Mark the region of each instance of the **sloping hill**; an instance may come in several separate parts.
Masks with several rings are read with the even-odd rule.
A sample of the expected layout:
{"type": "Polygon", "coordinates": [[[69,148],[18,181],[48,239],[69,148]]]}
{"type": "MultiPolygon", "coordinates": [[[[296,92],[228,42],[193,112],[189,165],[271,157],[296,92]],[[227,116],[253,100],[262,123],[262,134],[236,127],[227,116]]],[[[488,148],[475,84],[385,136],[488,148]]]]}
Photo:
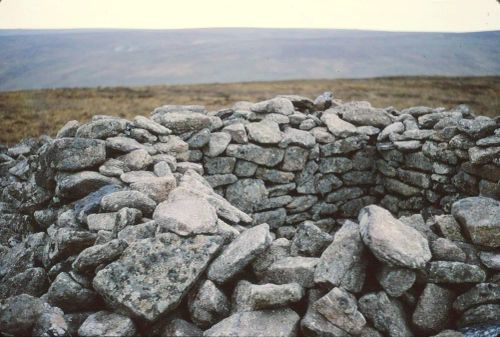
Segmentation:
{"type": "Polygon", "coordinates": [[[236,29],[143,30],[64,30],[46,31],[0,30],[0,90],[64,87],[202,83],[296,79],[351,78],[410,75],[474,76],[500,74],[500,31],[458,34],[452,33],[404,33],[337,30],[292,29],[236,29]]]}

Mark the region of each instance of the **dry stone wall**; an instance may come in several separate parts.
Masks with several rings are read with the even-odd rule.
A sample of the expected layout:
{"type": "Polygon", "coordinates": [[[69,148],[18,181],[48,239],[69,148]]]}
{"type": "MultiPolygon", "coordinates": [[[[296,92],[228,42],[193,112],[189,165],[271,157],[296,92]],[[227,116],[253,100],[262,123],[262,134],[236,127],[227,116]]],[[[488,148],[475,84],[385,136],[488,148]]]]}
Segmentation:
{"type": "Polygon", "coordinates": [[[25,139],[13,147],[0,149],[0,336],[279,336],[334,337],[497,336],[500,330],[500,118],[476,117],[463,106],[450,110],[418,107],[402,110],[373,108],[368,102],[342,103],[327,92],[314,100],[289,94],[258,103],[239,102],[231,108],[212,112],[201,106],[163,106],[154,110],[150,118],[139,116],[132,121],[110,116],[95,116],[85,124],[70,120],[54,138],[25,139]]]}

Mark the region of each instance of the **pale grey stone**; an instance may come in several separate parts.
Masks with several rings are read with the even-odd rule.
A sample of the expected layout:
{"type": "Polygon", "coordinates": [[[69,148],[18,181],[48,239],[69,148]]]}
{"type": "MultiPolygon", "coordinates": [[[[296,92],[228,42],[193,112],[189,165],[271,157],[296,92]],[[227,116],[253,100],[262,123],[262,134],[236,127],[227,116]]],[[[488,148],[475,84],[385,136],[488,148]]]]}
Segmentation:
{"type": "Polygon", "coordinates": [[[56,138],[57,138],[75,137],[78,127],[79,129],[80,124],[79,122],[75,120],[71,120],[66,123],[57,133],[56,138]]]}
{"type": "Polygon", "coordinates": [[[319,312],[328,320],[336,326],[349,333],[354,334],[360,334],[366,322],[364,316],[358,311],[358,307],[356,299],[353,295],[341,288],[334,288],[324,296],[315,302],[314,307],[319,312]]]}
{"type": "Polygon", "coordinates": [[[163,337],[187,337],[202,336],[204,332],[195,325],[179,318],[175,318],[168,323],[164,328],[160,336],[163,337]]]}
{"type": "Polygon", "coordinates": [[[255,177],[261,179],[268,182],[278,184],[284,184],[292,182],[295,177],[294,173],[281,171],[274,169],[269,169],[264,167],[260,167],[256,170],[255,177]]]}
{"type": "Polygon", "coordinates": [[[242,312],[236,313],[216,324],[204,332],[203,336],[207,337],[226,336],[265,336],[288,337],[295,337],[300,319],[300,318],[293,310],[286,308],[284,309],[265,310],[242,312]]]}
{"type": "Polygon", "coordinates": [[[435,240],[431,241],[430,247],[433,257],[433,259],[438,260],[451,261],[466,262],[467,257],[464,251],[460,247],[450,240],[443,238],[438,238],[435,240]]]}
{"type": "Polygon", "coordinates": [[[78,335],[82,337],[111,336],[115,336],[132,337],[136,335],[136,329],[132,320],[125,316],[106,311],[100,311],[91,315],[86,319],[78,330],[78,335]]]}
{"type": "Polygon", "coordinates": [[[354,125],[339,118],[340,117],[329,109],[323,113],[321,119],[325,124],[330,132],[337,137],[346,137],[358,134],[357,133],[357,129],[354,125]]]}
{"type": "Polygon", "coordinates": [[[210,261],[219,249],[221,242],[220,238],[213,236],[198,235],[194,237],[184,238],[172,233],[158,234],[154,238],[139,240],[131,243],[119,259],[98,272],[93,281],[93,285],[97,292],[103,297],[110,307],[120,312],[152,322],[162,315],[174,310],[194,283],[204,271],[210,261]]]}
{"type": "Polygon", "coordinates": [[[207,275],[209,279],[221,284],[229,280],[251,263],[255,258],[269,247],[272,241],[272,238],[269,231],[269,225],[264,223],[246,230],[241,233],[234,241],[229,244],[221,254],[213,261],[208,270],[207,275]]]}
{"type": "Polygon", "coordinates": [[[183,112],[174,112],[165,113],[157,112],[152,116],[152,120],[171,130],[173,134],[178,135],[187,132],[194,132],[210,126],[210,118],[204,114],[196,112],[187,111],[183,112]]]}
{"type": "Polygon", "coordinates": [[[307,311],[305,315],[301,321],[301,331],[305,336],[310,337],[351,337],[352,335],[341,329],[333,324],[328,320],[322,314],[318,312],[314,304],[314,303],[325,294],[321,290],[317,289],[310,289],[308,296],[308,306],[307,311]]]}
{"type": "Polygon", "coordinates": [[[326,283],[335,286],[341,287],[351,292],[357,293],[361,291],[365,278],[365,272],[367,264],[367,253],[360,236],[359,225],[351,221],[346,221],[339,231],[335,233],[333,241],[326,249],[321,256],[315,271],[314,279],[315,283],[321,284],[326,283]]]}
{"type": "Polygon", "coordinates": [[[156,202],[147,196],[143,193],[138,191],[121,191],[108,194],[101,199],[101,206],[102,210],[107,211],[117,211],[125,207],[134,208],[138,209],[142,211],[144,215],[152,214],[156,206],[156,202]]]}
{"type": "Polygon", "coordinates": [[[134,150],[130,152],[125,155],[119,157],[118,160],[122,161],[129,169],[133,171],[145,169],[149,166],[153,164],[153,159],[149,153],[144,149],[137,149],[139,150],[134,150]]]}
{"type": "Polygon", "coordinates": [[[33,328],[40,316],[44,313],[45,309],[43,301],[38,298],[25,294],[14,296],[0,302],[0,325],[3,333],[20,336],[28,336],[32,335],[33,328]]]}
{"type": "Polygon", "coordinates": [[[372,205],[366,207],[361,210],[358,218],[360,225],[360,230],[363,241],[377,258],[390,265],[405,267],[412,269],[421,268],[432,258],[427,239],[419,232],[396,219],[386,210],[378,206],[372,205]]]}
{"type": "Polygon", "coordinates": [[[316,143],[315,137],[310,133],[306,131],[301,130],[289,127],[288,126],[283,134],[283,138],[279,144],[280,147],[299,146],[305,148],[312,148],[316,143]]]}
{"type": "Polygon", "coordinates": [[[296,256],[298,257],[286,257],[276,261],[268,267],[268,268],[263,274],[262,280],[265,282],[278,284],[297,283],[306,288],[312,288],[314,285],[314,273],[320,258],[296,256]]]}
{"type": "Polygon", "coordinates": [[[250,311],[266,309],[271,309],[285,307],[293,303],[300,301],[304,295],[304,290],[299,284],[294,283],[278,285],[274,284],[268,284],[256,285],[244,280],[238,282],[233,294],[233,311],[239,312],[242,311],[250,311]]]}
{"type": "Polygon", "coordinates": [[[157,206],[153,214],[153,218],[157,224],[159,232],[171,231],[182,236],[202,234],[212,234],[217,232],[217,215],[215,209],[205,199],[194,196],[190,197],[186,196],[185,198],[170,198],[157,206]]]}
{"type": "Polygon", "coordinates": [[[261,278],[264,272],[275,262],[283,258],[290,256],[290,251],[291,243],[288,239],[284,238],[280,238],[273,241],[269,247],[254,260],[251,264],[253,270],[256,275],[261,278]]]}
{"type": "Polygon", "coordinates": [[[270,121],[260,121],[262,122],[251,123],[247,124],[246,127],[248,134],[249,139],[255,142],[262,144],[278,144],[282,140],[283,136],[278,124],[274,122],[270,121]]]}
{"type": "Polygon", "coordinates": [[[87,217],[87,225],[89,230],[94,231],[98,231],[102,230],[111,231],[114,229],[116,221],[116,212],[111,212],[107,213],[89,214],[87,217]]]}
{"type": "Polygon", "coordinates": [[[489,198],[481,197],[469,197],[453,203],[451,211],[452,215],[461,223],[462,227],[471,239],[474,244],[495,248],[500,246],[500,201],[489,198]]]}
{"type": "Polygon", "coordinates": [[[482,252],[479,254],[481,262],[487,267],[494,270],[500,270],[500,253],[490,252],[482,252]]]}
{"type": "Polygon", "coordinates": [[[225,151],[231,140],[231,134],[226,132],[215,132],[211,134],[207,149],[205,152],[206,155],[210,157],[215,157],[221,154],[225,151]]]}
{"type": "Polygon", "coordinates": [[[216,323],[229,315],[230,309],[230,303],[224,294],[217,288],[213,282],[209,280],[205,280],[188,299],[188,307],[192,321],[200,327],[206,328],[216,323]]]}
{"type": "Polygon", "coordinates": [[[102,119],[94,120],[88,123],[83,124],[78,128],[75,136],[79,138],[85,138],[104,139],[115,136],[123,132],[126,128],[128,121],[124,119],[118,118],[111,118],[107,119],[102,119]]]}
{"type": "Polygon", "coordinates": [[[290,115],[294,113],[294,107],[292,103],[289,99],[282,97],[276,97],[269,100],[259,102],[254,104],[250,106],[251,111],[258,113],[275,113],[285,115],[290,115]]]}
{"type": "Polygon", "coordinates": [[[168,135],[172,132],[171,131],[160,124],[150,119],[143,116],[136,116],[133,121],[133,124],[137,127],[145,129],[153,133],[153,134],[162,135],[168,135]]]}
{"type": "Polygon", "coordinates": [[[416,279],[416,274],[413,270],[405,268],[386,266],[388,265],[382,265],[381,269],[376,274],[377,279],[382,287],[387,293],[389,295],[393,297],[398,297],[408,290],[412,287],[416,279]]]}
{"type": "Polygon", "coordinates": [[[248,136],[245,127],[242,123],[236,123],[228,125],[222,129],[222,132],[228,133],[233,141],[240,144],[244,144],[248,143],[248,136]]]}

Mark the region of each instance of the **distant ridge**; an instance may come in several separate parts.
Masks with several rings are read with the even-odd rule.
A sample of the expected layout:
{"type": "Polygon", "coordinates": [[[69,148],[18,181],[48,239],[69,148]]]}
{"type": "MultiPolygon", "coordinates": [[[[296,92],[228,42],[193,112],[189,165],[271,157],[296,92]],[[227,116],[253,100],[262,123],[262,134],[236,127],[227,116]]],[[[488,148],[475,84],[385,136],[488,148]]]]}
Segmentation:
{"type": "Polygon", "coordinates": [[[0,30],[0,91],[12,90],[61,87],[128,86],[141,85],[228,82],[298,79],[349,78],[360,78],[386,76],[414,76],[429,75],[452,76],[473,76],[500,75],[500,31],[465,33],[432,33],[313,29],[211,28],[207,29],[154,30],[91,29],[87,30],[0,30]]]}

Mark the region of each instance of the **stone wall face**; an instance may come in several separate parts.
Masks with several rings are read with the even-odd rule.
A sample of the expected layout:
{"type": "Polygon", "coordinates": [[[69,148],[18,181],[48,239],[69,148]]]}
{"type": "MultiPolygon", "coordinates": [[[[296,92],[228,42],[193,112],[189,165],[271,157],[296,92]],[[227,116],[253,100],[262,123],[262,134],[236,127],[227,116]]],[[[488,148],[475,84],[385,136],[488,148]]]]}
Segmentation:
{"type": "Polygon", "coordinates": [[[497,121],[486,117],[474,118],[464,106],[448,111],[423,107],[418,107],[397,111],[393,109],[375,109],[365,102],[335,103],[327,110],[304,98],[292,97],[292,107],[279,99],[270,100],[265,104],[237,104],[233,108],[209,114],[212,121],[208,128],[179,136],[189,144],[189,160],[203,166],[204,175],[216,191],[246,212],[252,213],[257,223],[266,222],[275,227],[297,224],[305,220],[311,220],[324,229],[332,228],[335,224],[333,219],[355,218],[362,207],[371,204],[380,204],[398,216],[422,212],[427,216],[449,211],[453,202],[466,196],[481,195],[498,199],[500,195],[500,134],[497,121]]]}
{"type": "Polygon", "coordinates": [[[449,111],[419,107],[402,110],[372,108],[368,102],[341,103],[325,93],[314,101],[298,96],[283,96],[257,103],[241,102],[226,110],[209,112],[200,106],[162,106],[153,111],[151,118],[139,116],[132,121],[110,116],[95,116],[85,124],[70,120],[54,138],[27,139],[12,147],[0,149],[0,336],[162,336],[284,336],[288,337],[355,336],[497,336],[500,330],[500,200],[500,118],[473,117],[464,106],[449,111]]]}

